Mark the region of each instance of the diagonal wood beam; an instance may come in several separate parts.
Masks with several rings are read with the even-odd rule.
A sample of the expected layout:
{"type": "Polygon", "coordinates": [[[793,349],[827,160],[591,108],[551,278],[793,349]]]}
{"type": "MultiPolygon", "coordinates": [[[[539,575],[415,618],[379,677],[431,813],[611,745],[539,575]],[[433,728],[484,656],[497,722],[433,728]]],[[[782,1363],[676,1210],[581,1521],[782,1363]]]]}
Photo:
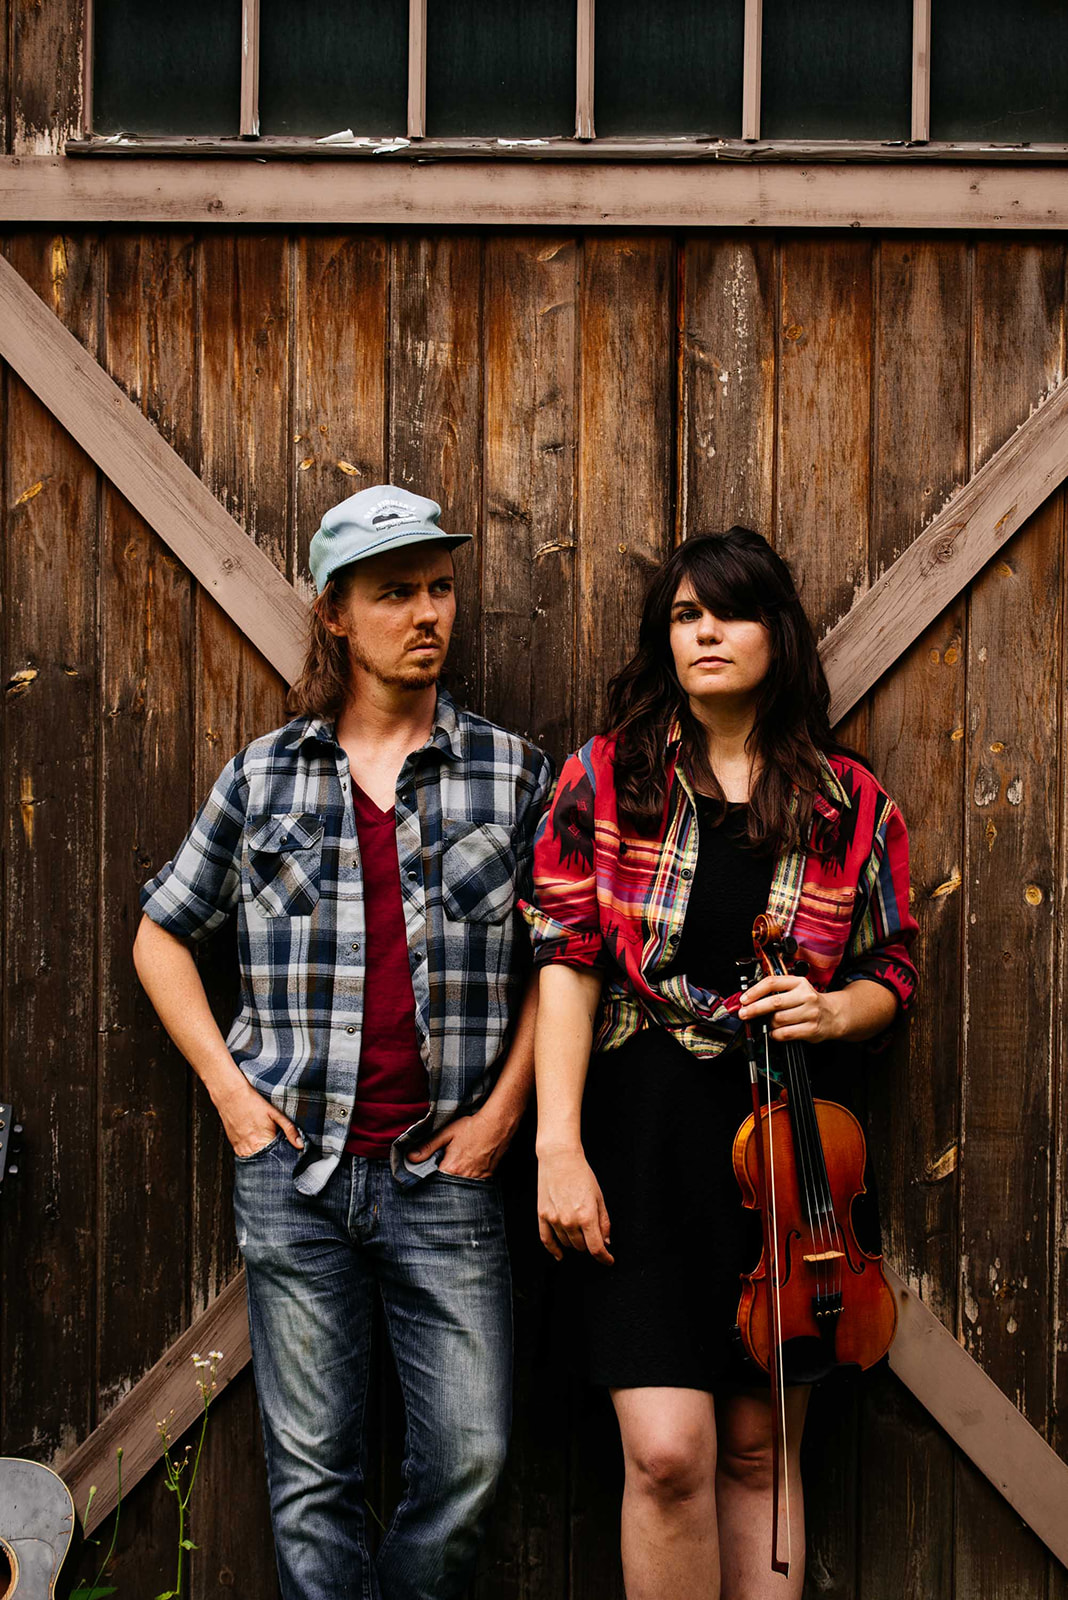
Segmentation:
{"type": "Polygon", "coordinates": [[[0,256],[0,355],[4,358],[239,627],[289,683],[297,675],[304,653],[307,607],[302,598],[149,421],[8,262],[0,256]]]}
{"type": "Polygon", "coordinates": [[[224,1389],[250,1360],[244,1271],[240,1271],[154,1366],[114,1408],[78,1448],[58,1464],[80,1514],[84,1510],[92,1485],[97,1491],[83,1528],[89,1534],[116,1508],[118,1498],[117,1447],[123,1449],[122,1476],[124,1496],[161,1457],[163,1447],[156,1424],[170,1416],[170,1437],[176,1441],[201,1414],[202,1403],[191,1358],[219,1349],[224,1353],[216,1374],[217,1391],[224,1389]]]}
{"type": "Polygon", "coordinates": [[[1039,406],[987,463],[952,498],[877,582],[824,638],[819,649],[832,692],[831,721],[838,722],[954,599],[1068,475],[1068,385],[1063,384],[1039,406]]]}

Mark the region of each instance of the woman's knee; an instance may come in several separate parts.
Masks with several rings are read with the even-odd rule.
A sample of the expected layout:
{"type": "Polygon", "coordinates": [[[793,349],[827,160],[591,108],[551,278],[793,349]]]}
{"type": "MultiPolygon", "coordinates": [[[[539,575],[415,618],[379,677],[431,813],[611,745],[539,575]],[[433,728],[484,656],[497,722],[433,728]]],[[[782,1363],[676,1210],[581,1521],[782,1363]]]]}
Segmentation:
{"type": "Polygon", "coordinates": [[[772,1441],[747,1440],[721,1441],[717,1469],[717,1473],[727,1478],[734,1484],[755,1493],[770,1492],[773,1482],[773,1469],[774,1461],[772,1441]]]}
{"type": "Polygon", "coordinates": [[[651,1435],[631,1444],[626,1453],[627,1485],[644,1496],[665,1504],[679,1504],[693,1499],[710,1490],[714,1475],[714,1451],[710,1451],[704,1441],[660,1435],[651,1435]]]}

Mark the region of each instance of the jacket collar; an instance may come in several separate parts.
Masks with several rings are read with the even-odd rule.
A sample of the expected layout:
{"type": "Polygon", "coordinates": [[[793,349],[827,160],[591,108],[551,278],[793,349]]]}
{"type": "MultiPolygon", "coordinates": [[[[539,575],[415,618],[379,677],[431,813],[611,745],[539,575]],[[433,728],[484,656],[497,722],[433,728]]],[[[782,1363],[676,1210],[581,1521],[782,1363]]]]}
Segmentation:
{"type": "MultiPolygon", "coordinates": [[[[425,748],[435,748],[448,760],[463,761],[465,744],[462,717],[448,692],[439,687],[437,698],[433,733],[425,748]]],[[[287,726],[282,744],[284,750],[297,750],[316,743],[333,751],[338,749],[335,719],[306,716],[297,719],[287,726]]]]}

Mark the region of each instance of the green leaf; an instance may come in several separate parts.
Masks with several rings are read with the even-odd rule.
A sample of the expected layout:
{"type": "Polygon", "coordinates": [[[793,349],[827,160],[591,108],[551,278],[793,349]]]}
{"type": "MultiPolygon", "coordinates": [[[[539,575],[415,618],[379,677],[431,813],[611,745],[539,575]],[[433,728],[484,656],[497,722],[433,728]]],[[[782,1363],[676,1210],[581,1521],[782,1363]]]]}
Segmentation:
{"type": "Polygon", "coordinates": [[[180,1542],[181,1548],[192,1551],[199,1548],[190,1538],[184,1538],[180,1542]]]}
{"type": "Polygon", "coordinates": [[[166,1591],[155,1597],[155,1600],[176,1600],[179,1591],[173,1590],[166,1591]]]}
{"type": "Polygon", "coordinates": [[[116,1586],[91,1586],[83,1581],[70,1593],[69,1600],[104,1600],[117,1592],[116,1586]]]}

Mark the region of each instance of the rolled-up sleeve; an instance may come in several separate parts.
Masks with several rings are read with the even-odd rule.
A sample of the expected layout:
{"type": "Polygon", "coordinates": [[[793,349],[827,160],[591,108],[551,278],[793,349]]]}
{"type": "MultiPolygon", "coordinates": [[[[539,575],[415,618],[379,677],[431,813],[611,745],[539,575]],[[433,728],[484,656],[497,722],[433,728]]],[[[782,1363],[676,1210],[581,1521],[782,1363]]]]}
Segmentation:
{"type": "Polygon", "coordinates": [[[227,765],[198,814],[175,856],[140,890],[141,909],[153,922],[180,939],[197,943],[219,928],[236,906],[240,891],[241,846],[247,807],[247,791],[236,758],[227,765]]]}
{"type": "Polygon", "coordinates": [[[534,846],[532,898],[520,905],[530,928],[536,966],[556,962],[587,969],[604,965],[596,879],[594,812],[595,791],[592,770],[580,752],[565,762],[549,808],[539,825],[534,846]]]}
{"type": "Polygon", "coordinates": [[[916,988],[917,972],[909,954],[918,926],[909,906],[909,846],[904,821],[894,802],[888,801],[875,834],[872,851],[858,885],[859,910],[840,977],[846,983],[866,979],[881,983],[896,995],[903,1011],[909,1007],[916,988]]]}

